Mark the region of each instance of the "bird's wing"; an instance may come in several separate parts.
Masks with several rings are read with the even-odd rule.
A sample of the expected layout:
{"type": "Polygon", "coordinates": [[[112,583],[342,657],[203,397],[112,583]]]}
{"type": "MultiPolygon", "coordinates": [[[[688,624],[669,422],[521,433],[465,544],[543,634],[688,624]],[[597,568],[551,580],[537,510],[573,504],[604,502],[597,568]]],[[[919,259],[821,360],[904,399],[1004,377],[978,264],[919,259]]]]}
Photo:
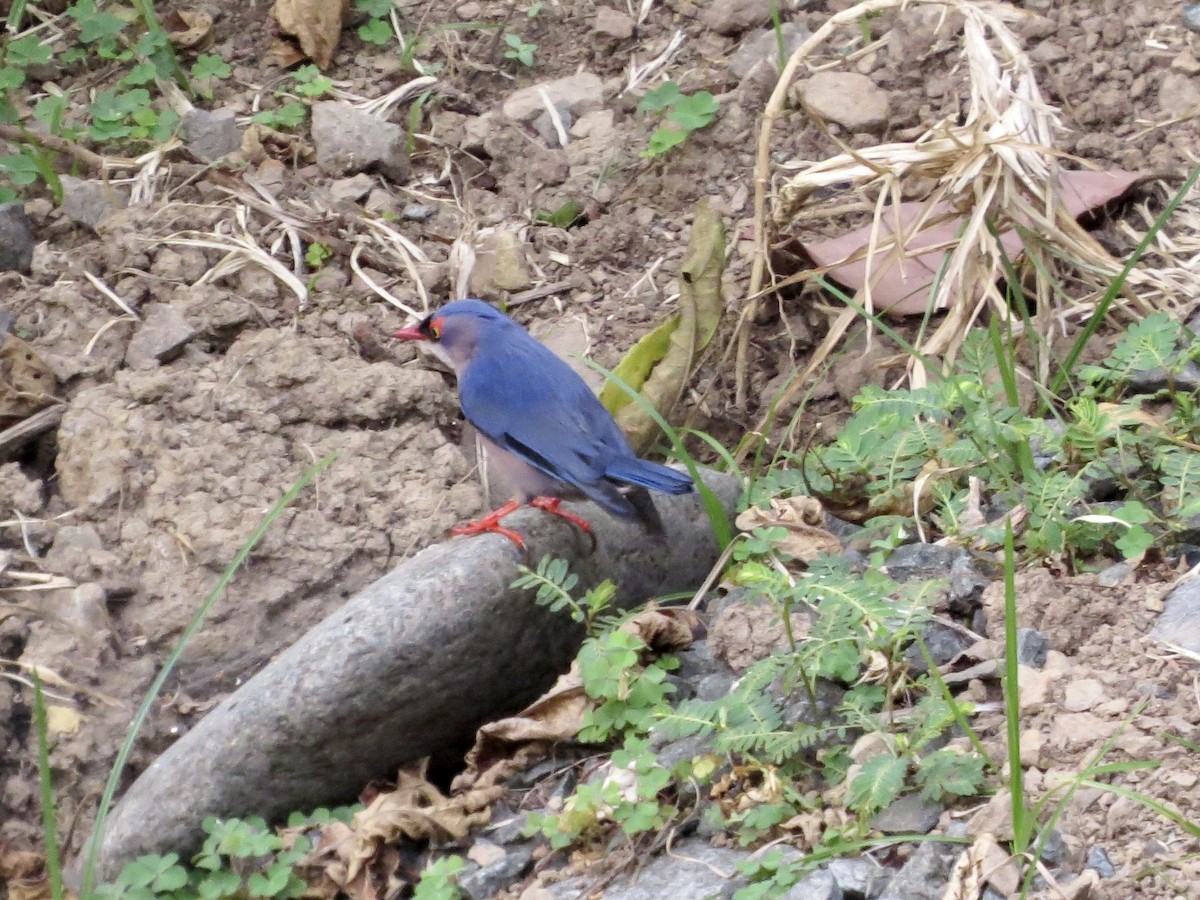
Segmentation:
{"type": "Polygon", "coordinates": [[[465,417],[498,446],[513,453],[548,476],[570,484],[592,496],[611,458],[620,452],[623,436],[615,438],[611,430],[619,431],[609,417],[598,418],[592,408],[600,404],[582,379],[563,361],[526,334],[509,334],[501,346],[480,345],[460,380],[460,400],[465,417]]]}

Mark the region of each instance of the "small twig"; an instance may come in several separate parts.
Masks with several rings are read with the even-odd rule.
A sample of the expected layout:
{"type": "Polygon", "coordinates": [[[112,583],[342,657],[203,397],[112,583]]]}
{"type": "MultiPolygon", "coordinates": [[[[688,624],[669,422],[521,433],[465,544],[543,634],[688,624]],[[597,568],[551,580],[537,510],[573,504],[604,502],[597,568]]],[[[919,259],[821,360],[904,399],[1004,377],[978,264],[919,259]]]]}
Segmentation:
{"type": "Polygon", "coordinates": [[[510,307],[530,302],[570,290],[573,285],[568,281],[559,281],[547,284],[518,293],[509,298],[506,305],[510,307]]]}
{"type": "Polygon", "coordinates": [[[134,168],[140,165],[139,160],[123,157],[108,157],[97,153],[69,140],[53,135],[30,131],[19,126],[9,125],[0,125],[0,140],[18,144],[35,144],[45,149],[69,155],[91,170],[101,172],[111,168],[134,168]]]}

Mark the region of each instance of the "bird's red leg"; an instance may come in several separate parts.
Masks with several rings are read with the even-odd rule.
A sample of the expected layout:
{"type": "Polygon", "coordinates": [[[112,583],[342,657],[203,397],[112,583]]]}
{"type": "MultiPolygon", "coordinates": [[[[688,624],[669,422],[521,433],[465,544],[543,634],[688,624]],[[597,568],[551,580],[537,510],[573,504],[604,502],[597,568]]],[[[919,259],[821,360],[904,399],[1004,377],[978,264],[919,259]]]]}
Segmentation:
{"type": "Polygon", "coordinates": [[[500,520],[518,509],[521,504],[518,500],[512,500],[478,520],[453,527],[451,533],[457,535],[475,535],[485,533],[495,533],[503,535],[512,541],[522,552],[526,552],[526,546],[522,537],[518,532],[500,525],[500,520]]]}
{"type": "Polygon", "coordinates": [[[589,523],[580,516],[560,508],[561,500],[555,497],[535,497],[530,501],[530,505],[562,518],[574,525],[590,539],[593,552],[597,547],[597,541],[589,523]]]}

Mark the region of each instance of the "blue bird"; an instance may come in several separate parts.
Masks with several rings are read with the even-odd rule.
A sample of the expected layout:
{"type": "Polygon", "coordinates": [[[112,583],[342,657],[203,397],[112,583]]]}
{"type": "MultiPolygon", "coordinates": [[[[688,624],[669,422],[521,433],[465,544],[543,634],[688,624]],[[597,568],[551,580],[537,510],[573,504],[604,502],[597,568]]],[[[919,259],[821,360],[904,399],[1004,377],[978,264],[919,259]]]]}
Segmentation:
{"type": "Polygon", "coordinates": [[[466,299],[449,303],[416,325],[394,332],[394,338],[429,342],[433,352],[452,367],[458,376],[461,409],[466,419],[478,430],[490,458],[515,490],[512,500],[479,520],[452,529],[456,534],[502,533],[524,551],[524,543],[519,533],[500,525],[500,520],[526,503],[571,521],[595,540],[587,521],[558,507],[561,500],[587,497],[618,518],[637,521],[650,535],[661,535],[664,528],[648,490],[672,494],[690,493],[694,488],[691,477],[674,469],[637,457],[621,429],[577,373],[512,319],[480,300],[466,299]]]}

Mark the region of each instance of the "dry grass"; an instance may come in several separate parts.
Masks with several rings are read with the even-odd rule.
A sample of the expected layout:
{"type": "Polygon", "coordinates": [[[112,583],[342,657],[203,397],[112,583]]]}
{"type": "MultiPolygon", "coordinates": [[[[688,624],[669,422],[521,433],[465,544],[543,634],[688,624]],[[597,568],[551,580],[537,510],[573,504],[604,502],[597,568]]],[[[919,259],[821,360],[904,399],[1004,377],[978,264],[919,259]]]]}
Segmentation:
{"type": "MultiPolygon", "coordinates": [[[[927,326],[917,348],[923,359],[946,365],[953,360],[971,326],[988,311],[1009,321],[1015,335],[1024,329],[999,284],[1009,261],[996,235],[1019,226],[1026,246],[1020,270],[1039,334],[1064,327],[1068,314],[1085,315],[1121,267],[1074,219],[1060,195],[1063,155],[1053,148],[1062,127],[1056,110],[1043,99],[1030,63],[1010,25],[1018,10],[957,0],[868,0],[832,17],[790,56],[764,112],[755,171],[755,246],[749,296],[738,331],[737,402],[744,406],[747,396],[749,326],[763,298],[785,283],[771,271],[769,249],[800,220],[820,215],[820,188],[848,182],[872,217],[871,237],[866,248],[846,260],[867,259],[866,287],[851,299],[871,315],[878,311],[871,292],[885,260],[903,266],[912,237],[945,219],[947,207],[959,223],[957,238],[944,246],[943,265],[926,304],[927,326]],[[843,30],[857,32],[865,15],[916,7],[940,9],[942,29],[950,37],[949,18],[961,24],[961,55],[969,100],[958,117],[931,123],[914,140],[855,150],[843,145],[841,154],[819,161],[771,162],[772,137],[794,81],[819,48],[843,30]],[[921,197],[924,207],[912,223],[901,225],[896,214],[901,198],[921,197]],[[1071,282],[1071,298],[1061,287],[1071,282]]],[[[801,391],[812,373],[823,364],[860,312],[848,307],[833,322],[829,335],[789,392],[801,391]]],[[[923,361],[909,360],[910,381],[919,385],[927,378],[923,361]]],[[[1144,270],[1130,285],[1167,284],[1144,270]]],[[[823,273],[815,269],[786,279],[789,284],[823,273]]]]}

